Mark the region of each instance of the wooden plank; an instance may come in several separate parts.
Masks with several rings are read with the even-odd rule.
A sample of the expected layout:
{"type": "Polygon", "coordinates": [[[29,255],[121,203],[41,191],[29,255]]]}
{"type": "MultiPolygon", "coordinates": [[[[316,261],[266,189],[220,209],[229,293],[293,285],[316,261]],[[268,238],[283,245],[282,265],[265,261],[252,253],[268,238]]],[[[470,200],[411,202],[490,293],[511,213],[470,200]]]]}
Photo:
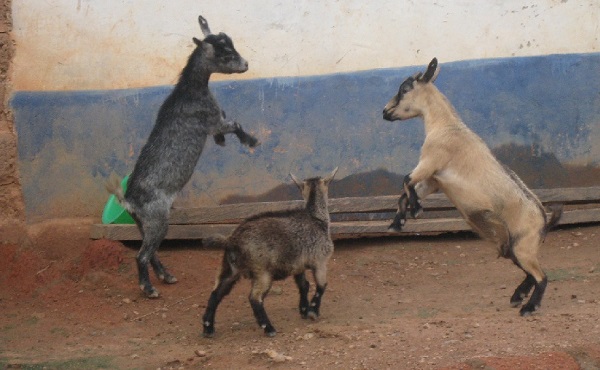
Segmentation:
{"type": "MultiPolygon", "coordinates": [[[[225,235],[226,236],[231,234],[237,225],[233,224],[212,224],[208,225],[170,225],[165,239],[171,240],[194,239],[200,239],[217,234],[225,235]]],[[[136,225],[111,225],[95,224],[91,226],[90,239],[106,239],[126,241],[141,240],[141,235],[138,230],[136,225]]]]}
{"type": "Polygon", "coordinates": [[[556,202],[559,203],[571,204],[586,203],[600,203],[600,186],[595,187],[567,188],[541,189],[536,189],[534,192],[544,204],[556,202]]]}
{"type": "MultiPolygon", "coordinates": [[[[338,239],[346,235],[363,236],[387,236],[419,233],[469,231],[469,226],[462,218],[444,218],[442,219],[421,219],[415,220],[409,219],[401,233],[394,233],[387,230],[391,220],[337,222],[331,223],[332,238],[338,239]]],[[[229,235],[235,228],[236,224],[209,224],[199,225],[192,224],[188,225],[170,225],[166,239],[201,239],[216,234],[229,235]]],[[[135,225],[92,225],[91,238],[96,239],[104,238],[116,240],[140,240],[140,235],[135,225]]],[[[591,209],[569,210],[564,212],[562,217],[558,224],[563,225],[596,222],[600,222],[600,207],[591,209]]]]}
{"type": "MultiPolygon", "coordinates": [[[[303,200],[293,201],[245,203],[208,207],[173,209],[169,220],[170,224],[234,223],[258,213],[286,210],[303,207],[303,200]]],[[[329,208],[330,214],[349,213],[365,213],[396,212],[398,196],[389,196],[359,197],[333,198],[329,200],[329,208]]],[[[566,204],[591,203],[600,203],[600,187],[589,187],[585,188],[571,188],[539,189],[533,190],[543,203],[562,203],[566,204]]],[[[454,207],[444,194],[436,193],[423,200],[422,205],[426,210],[437,210],[441,211],[454,209],[454,207]]]]}
{"type": "Polygon", "coordinates": [[[564,211],[562,216],[557,225],[568,225],[575,224],[596,222],[600,222],[600,208],[593,208],[589,209],[582,209],[576,210],[564,211]]]}

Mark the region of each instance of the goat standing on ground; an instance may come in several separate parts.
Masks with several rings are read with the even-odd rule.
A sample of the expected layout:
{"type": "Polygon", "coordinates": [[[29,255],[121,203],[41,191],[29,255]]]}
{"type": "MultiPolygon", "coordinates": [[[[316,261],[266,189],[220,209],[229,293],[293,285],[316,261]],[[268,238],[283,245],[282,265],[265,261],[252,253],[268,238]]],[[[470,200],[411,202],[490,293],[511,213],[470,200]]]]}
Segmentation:
{"type": "Polygon", "coordinates": [[[241,276],[251,279],[252,285],[249,299],[255,318],[267,336],[273,336],[277,333],[270,321],[264,308],[264,299],[269,291],[274,280],[282,280],[289,276],[293,275],[300,294],[299,310],[302,317],[316,319],[319,315],[321,299],[326,287],[327,263],[334,251],[334,246],[330,236],[330,219],[327,205],[328,197],[328,186],[336,173],[337,167],[325,180],[319,177],[307,179],[301,182],[292,175],[292,179],[300,189],[306,203],[303,209],[264,213],[246,219],[237,227],[229,238],[215,239],[208,243],[225,249],[221,269],[217,277],[216,286],[210,296],[203,319],[203,335],[211,338],[214,334],[214,322],[216,310],[222,299],[228,294],[241,276]],[[304,275],[307,268],[312,271],[316,285],[316,291],[309,305],[308,297],[309,283],[304,275]]]}
{"type": "Polygon", "coordinates": [[[539,307],[547,284],[547,278],[541,268],[537,258],[537,252],[548,230],[558,222],[563,208],[554,208],[548,222],[544,208],[539,200],[512,171],[499,163],[484,142],[463,123],[450,103],[432,83],[438,75],[437,61],[434,57],[424,74],[419,73],[405,80],[400,86],[398,93],[386,105],[383,112],[384,119],[391,121],[408,119],[419,116],[423,118],[426,136],[418,165],[404,180],[404,192],[399,200],[398,211],[390,229],[400,230],[406,219],[406,210],[410,207],[412,217],[417,217],[422,211],[419,200],[438,190],[443,191],[470,225],[480,236],[497,244],[500,256],[510,259],[526,273],[526,278],[516,289],[509,302],[516,308],[535,286],[530,299],[519,311],[522,316],[529,315],[539,307]]]}
{"type": "Polygon", "coordinates": [[[156,253],[167,232],[169,212],[176,195],[190,179],[206,142],[207,136],[211,135],[217,144],[224,145],[225,139],[224,134],[234,133],[243,144],[253,147],[258,144],[256,139],[245,132],[237,122],[226,120],[225,115],[207,86],[212,73],[242,73],[248,70],[248,62],[236,51],[230,38],[224,32],[213,36],[205,19],[200,16],[199,23],[205,38],[202,42],[194,37],[195,48],[182,72],[178,82],[159,110],[156,122],[147,142],[142,149],[128,182],[127,190],[124,195],[117,178],[106,186],[119,200],[135,220],[143,239],[141,248],[137,256],[140,289],[150,298],[157,298],[160,294],[150,283],[148,271],[148,262],[152,266],[159,279],[166,283],[174,283],[178,280],[167,271],[158,258],[156,253]]]}

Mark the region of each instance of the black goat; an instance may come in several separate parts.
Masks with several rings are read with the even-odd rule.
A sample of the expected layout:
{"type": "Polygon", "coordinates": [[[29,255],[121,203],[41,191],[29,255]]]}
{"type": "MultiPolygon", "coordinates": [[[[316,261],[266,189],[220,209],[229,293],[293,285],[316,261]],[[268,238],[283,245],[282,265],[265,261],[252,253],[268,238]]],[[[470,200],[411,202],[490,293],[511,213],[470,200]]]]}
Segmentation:
{"type": "Polygon", "coordinates": [[[258,145],[257,139],[245,132],[237,122],[226,120],[225,115],[207,86],[212,73],[242,73],[248,70],[248,62],[235,50],[231,39],[224,33],[212,34],[205,19],[201,15],[198,22],[205,37],[203,41],[193,38],[196,47],[182,71],[178,82],[160,108],[155,125],[146,143],[142,149],[128,182],[128,188],[124,195],[119,185],[120,181],[115,179],[107,184],[108,190],[115,195],[135,220],[143,239],[141,248],[137,256],[140,289],[150,298],[157,298],[160,294],[150,283],[148,269],[149,262],[152,266],[159,279],[166,283],[174,283],[178,280],[169,273],[159,260],[156,253],[167,232],[170,209],[176,195],[190,179],[206,142],[207,136],[211,135],[217,144],[224,145],[225,139],[224,134],[233,133],[239,138],[240,142],[250,147],[258,145]]]}

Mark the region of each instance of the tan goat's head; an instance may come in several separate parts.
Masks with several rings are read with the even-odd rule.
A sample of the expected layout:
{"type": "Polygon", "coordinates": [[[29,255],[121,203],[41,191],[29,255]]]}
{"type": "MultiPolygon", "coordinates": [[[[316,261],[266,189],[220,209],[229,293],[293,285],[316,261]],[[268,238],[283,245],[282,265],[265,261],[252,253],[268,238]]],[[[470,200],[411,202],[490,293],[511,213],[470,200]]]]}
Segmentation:
{"type": "Polygon", "coordinates": [[[439,72],[437,58],[433,58],[429,64],[425,73],[419,72],[408,78],[400,85],[398,92],[385,106],[383,112],[383,118],[388,121],[403,120],[413,118],[420,115],[421,111],[418,104],[419,92],[426,85],[434,82],[439,72]]]}

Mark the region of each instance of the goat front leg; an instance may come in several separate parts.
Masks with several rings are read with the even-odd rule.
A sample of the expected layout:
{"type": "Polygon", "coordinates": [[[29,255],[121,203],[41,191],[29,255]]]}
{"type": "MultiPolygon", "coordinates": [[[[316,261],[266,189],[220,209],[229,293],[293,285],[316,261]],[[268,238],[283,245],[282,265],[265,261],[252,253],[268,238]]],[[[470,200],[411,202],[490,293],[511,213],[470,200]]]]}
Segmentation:
{"type": "Polygon", "coordinates": [[[257,138],[249,134],[244,131],[239,123],[235,122],[234,121],[235,129],[234,134],[237,136],[240,142],[241,143],[248,146],[248,147],[253,148],[259,145],[260,145],[260,143],[257,138]]]}
{"type": "Polygon", "coordinates": [[[222,119],[220,124],[217,129],[217,132],[213,133],[213,137],[215,141],[218,145],[225,146],[225,134],[232,133],[236,135],[241,143],[251,148],[253,148],[261,144],[258,139],[244,131],[241,125],[234,121],[222,119]]]}
{"type": "Polygon", "coordinates": [[[398,208],[392,224],[388,227],[388,231],[400,232],[406,221],[406,213],[408,205],[408,196],[404,190],[398,201],[398,208]]]}
{"type": "MultiPolygon", "coordinates": [[[[406,186],[398,202],[398,209],[395,217],[388,229],[389,231],[400,232],[405,223],[407,216],[406,216],[409,203],[410,189],[406,190],[406,186]]],[[[438,191],[439,185],[436,179],[430,178],[416,184],[412,189],[417,194],[412,194],[413,200],[417,204],[416,208],[412,206],[411,210],[417,209],[422,210],[419,199],[423,199],[434,192],[438,191]]],[[[412,214],[412,211],[411,214],[415,218],[419,216],[421,212],[412,214]]]]}
{"type": "Polygon", "coordinates": [[[410,211],[412,218],[418,218],[422,213],[422,207],[420,203],[419,197],[413,185],[410,185],[411,181],[411,175],[406,175],[403,183],[405,194],[407,194],[408,200],[408,204],[410,208],[410,211]]]}
{"type": "Polygon", "coordinates": [[[436,180],[432,177],[437,169],[433,161],[422,158],[418,164],[412,172],[405,176],[403,184],[405,191],[408,195],[408,203],[410,208],[411,216],[414,218],[418,218],[422,212],[422,207],[419,201],[435,191],[440,187],[436,180]]]}
{"type": "Polygon", "coordinates": [[[322,265],[313,270],[313,275],[315,280],[316,286],[316,292],[311,300],[310,305],[308,309],[307,317],[313,320],[317,320],[320,314],[320,310],[321,300],[324,293],[327,285],[326,273],[326,266],[322,265]]]}
{"type": "Polygon", "coordinates": [[[308,308],[309,304],[308,297],[307,299],[310,286],[307,280],[304,272],[294,275],[294,279],[299,291],[300,298],[299,305],[299,311],[302,318],[306,319],[308,316],[308,308]]]}

